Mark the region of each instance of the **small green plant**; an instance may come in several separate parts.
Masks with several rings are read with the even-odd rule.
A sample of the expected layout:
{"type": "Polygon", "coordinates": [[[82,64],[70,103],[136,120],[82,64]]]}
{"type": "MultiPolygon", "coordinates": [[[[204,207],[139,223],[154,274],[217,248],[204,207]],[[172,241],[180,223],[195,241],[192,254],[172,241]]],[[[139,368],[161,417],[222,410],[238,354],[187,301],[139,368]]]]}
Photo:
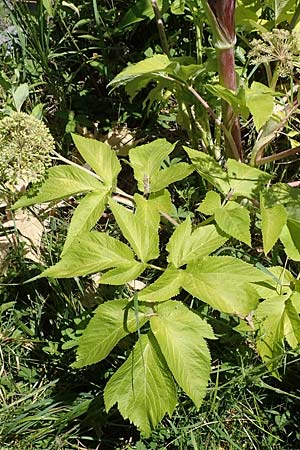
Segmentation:
{"type": "Polygon", "coordinates": [[[299,190],[279,184],[267,187],[272,176],[229,158],[226,171],[210,156],[189,148],[185,149],[192,163],[181,162],[162,169],[162,164],[175,147],[165,140],[157,140],[130,150],[129,157],[139,192],[132,197],[117,188],[117,179],[121,166],[114,152],[106,144],[75,135],[74,140],[79,151],[94,172],[75,165],[57,166],[49,169],[45,180],[36,195],[21,197],[13,208],[25,207],[40,202],[52,201],[80,193],[85,194],[74,213],[59,262],[37,277],[65,278],[83,276],[100,272],[99,284],[122,285],[132,282],[128,294],[120,299],[112,299],[99,306],[79,341],[77,360],[72,366],[80,368],[103,360],[124,337],[131,333],[136,335],[137,341],[129,357],[110,379],[104,391],[104,398],[107,411],[117,402],[121,414],[136,424],[147,436],[167,412],[171,416],[178,400],[174,380],[186,393],[198,408],[202,403],[210,373],[210,355],[206,339],[215,339],[212,327],[181,300],[180,293],[182,289],[189,294],[187,298],[196,298],[218,311],[238,317],[248,331],[257,335],[257,349],[270,370],[278,376],[277,367],[284,354],[284,339],[294,349],[300,341],[299,302],[298,281],[285,269],[278,267],[264,267],[256,259],[256,266],[231,256],[210,255],[222,251],[222,246],[233,237],[251,247],[250,223],[252,214],[260,214],[264,249],[266,255],[280,238],[290,259],[300,260],[297,238],[299,223],[294,215],[294,208],[299,202],[299,190]],[[194,170],[217,190],[208,191],[198,210],[201,214],[210,217],[194,225],[188,216],[182,223],[175,223],[170,215],[172,208],[168,185],[188,177],[194,170]],[[111,210],[126,243],[104,232],[91,231],[107,207],[111,210]],[[160,216],[169,219],[175,227],[164,250],[160,248],[159,237],[160,216]],[[139,291],[135,287],[136,280],[149,270],[154,274],[147,286],[139,291]],[[252,201],[261,206],[253,211],[252,201]]]}

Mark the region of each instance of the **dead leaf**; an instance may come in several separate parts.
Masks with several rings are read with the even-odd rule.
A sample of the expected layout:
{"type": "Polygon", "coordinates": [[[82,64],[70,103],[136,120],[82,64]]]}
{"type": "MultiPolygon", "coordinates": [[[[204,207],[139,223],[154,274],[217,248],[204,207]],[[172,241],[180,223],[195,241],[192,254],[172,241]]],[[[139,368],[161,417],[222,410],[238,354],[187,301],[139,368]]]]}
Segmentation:
{"type": "Polygon", "coordinates": [[[29,259],[36,262],[41,262],[41,242],[44,229],[44,225],[40,222],[38,218],[29,211],[27,210],[17,210],[14,216],[14,219],[9,221],[5,222],[4,227],[7,228],[17,228],[20,235],[19,238],[20,241],[25,243],[25,258],[29,259]]]}

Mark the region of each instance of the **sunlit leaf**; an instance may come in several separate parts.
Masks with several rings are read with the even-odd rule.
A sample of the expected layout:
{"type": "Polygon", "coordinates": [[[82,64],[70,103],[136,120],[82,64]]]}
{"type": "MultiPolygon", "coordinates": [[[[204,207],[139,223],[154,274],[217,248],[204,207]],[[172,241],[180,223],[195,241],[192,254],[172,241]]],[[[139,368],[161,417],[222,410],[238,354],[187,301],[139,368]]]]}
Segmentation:
{"type": "Polygon", "coordinates": [[[114,268],[109,270],[100,276],[99,283],[101,284],[118,285],[122,285],[136,279],[145,269],[146,265],[137,261],[131,261],[127,266],[123,266],[114,268]]]}
{"type": "Polygon", "coordinates": [[[181,278],[182,272],[174,267],[169,266],[161,276],[153,283],[144,289],[139,292],[138,298],[140,301],[147,302],[161,302],[169,299],[177,295],[181,286],[181,278]]]}
{"type": "Polygon", "coordinates": [[[188,264],[183,281],[182,287],[192,295],[209,304],[214,308],[220,311],[240,315],[246,315],[251,311],[255,309],[260,297],[251,283],[269,281],[268,275],[245,262],[229,256],[215,257],[217,256],[210,256],[200,259],[196,262],[188,264]]]}
{"type": "Polygon", "coordinates": [[[264,251],[266,255],[270,251],[277,241],[282,231],[284,225],[286,225],[287,218],[287,214],[285,209],[283,205],[279,204],[269,207],[264,200],[263,194],[261,196],[261,200],[260,202],[262,225],[262,230],[264,251]]]}
{"type": "Polygon", "coordinates": [[[22,197],[13,205],[13,209],[29,206],[34,204],[48,202],[68,197],[75,194],[93,191],[103,191],[103,184],[91,175],[77,167],[61,165],[63,166],[56,166],[51,168],[47,171],[46,178],[42,185],[26,195],[22,197]]]}
{"type": "Polygon", "coordinates": [[[159,344],[160,348],[175,379],[180,386],[199,408],[205,395],[210,372],[210,354],[206,343],[204,339],[205,337],[214,339],[214,335],[210,326],[197,315],[190,311],[180,302],[169,301],[158,306],[157,313],[150,318],[151,328],[159,344]]]}
{"type": "Polygon", "coordinates": [[[99,271],[117,267],[128,266],[134,259],[134,254],[128,246],[105,233],[103,233],[93,231],[74,238],[72,242],[65,252],[60,261],[53,266],[45,270],[40,276],[44,277],[67,278],[91,274],[99,271]]]}
{"type": "Polygon", "coordinates": [[[205,197],[205,198],[201,203],[197,210],[206,215],[213,215],[216,209],[221,208],[221,198],[219,194],[217,192],[213,191],[208,191],[205,197]]]}
{"type": "Polygon", "coordinates": [[[105,358],[123,337],[130,333],[135,332],[137,328],[136,313],[139,315],[139,326],[141,326],[148,320],[145,313],[134,311],[133,306],[125,299],[119,299],[106,302],[98,306],[92,318],[79,339],[76,362],[71,365],[78,368],[97,363],[105,358]]]}
{"type": "Polygon", "coordinates": [[[75,144],[78,150],[84,159],[92,168],[105,184],[109,187],[115,187],[117,177],[121,169],[121,166],[115,153],[110,146],[95,139],[86,138],[82,136],[73,134],[72,137],[75,144]]]}
{"type": "Polygon", "coordinates": [[[189,216],[185,221],[176,228],[168,242],[166,248],[169,253],[168,258],[168,262],[174,264],[175,267],[179,267],[204,256],[206,256],[222,246],[229,237],[221,235],[214,225],[208,225],[196,228],[192,233],[191,230],[191,221],[189,216]]]}
{"type": "Polygon", "coordinates": [[[107,412],[116,402],[120,412],[125,419],[127,418],[135,424],[145,435],[149,436],[152,430],[167,413],[171,416],[175,408],[177,399],[176,391],[174,381],[159,347],[151,332],[146,335],[141,335],[129,357],[111,378],[104,389],[104,397],[105,405],[107,412]]]}
{"type": "Polygon", "coordinates": [[[83,233],[90,231],[100,218],[105,208],[107,200],[107,196],[108,192],[106,188],[102,188],[102,190],[94,191],[89,193],[81,200],[72,217],[68,230],[68,232],[63,249],[62,254],[63,255],[75,237],[83,233]]]}
{"type": "Polygon", "coordinates": [[[134,197],[137,206],[135,214],[113,200],[110,201],[110,206],[116,220],[124,236],[128,241],[141,261],[145,262],[158,257],[159,253],[158,229],[160,217],[156,206],[150,201],[137,194],[134,197]]]}
{"type": "Polygon", "coordinates": [[[248,210],[237,203],[230,201],[225,207],[217,209],[214,214],[215,220],[220,229],[229,235],[245,243],[249,246],[251,246],[250,223],[250,216],[248,210]]]}

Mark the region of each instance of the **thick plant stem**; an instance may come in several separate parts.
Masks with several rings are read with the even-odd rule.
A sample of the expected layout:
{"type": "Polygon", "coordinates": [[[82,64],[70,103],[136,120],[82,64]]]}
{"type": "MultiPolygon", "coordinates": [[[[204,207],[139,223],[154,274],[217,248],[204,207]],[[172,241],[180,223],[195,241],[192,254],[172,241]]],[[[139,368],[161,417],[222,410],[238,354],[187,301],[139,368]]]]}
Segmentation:
{"type": "MultiPolygon", "coordinates": [[[[235,70],[234,50],[236,38],[234,17],[235,13],[235,0],[201,0],[213,33],[213,41],[217,53],[219,77],[221,86],[236,92],[237,88],[237,84],[235,70]]],[[[234,114],[232,107],[227,103],[223,103],[223,120],[224,126],[231,135],[239,154],[232,154],[232,145],[228,142],[228,138],[225,134],[225,148],[227,156],[242,161],[241,134],[238,116],[234,114]]]]}
{"type": "MultiPolygon", "coordinates": [[[[218,66],[220,84],[226,88],[235,92],[237,88],[236,76],[235,69],[234,48],[232,47],[227,49],[217,50],[218,66]]],[[[238,151],[238,155],[232,153],[232,147],[228,141],[229,140],[225,137],[227,157],[237,158],[242,161],[242,151],[241,136],[239,118],[235,114],[231,106],[227,103],[223,101],[222,109],[224,126],[231,134],[238,151]]]]}
{"type": "Polygon", "coordinates": [[[168,42],[163,23],[161,12],[159,8],[156,0],[151,0],[151,2],[156,21],[160,39],[163,52],[170,58],[170,54],[168,42]]]}

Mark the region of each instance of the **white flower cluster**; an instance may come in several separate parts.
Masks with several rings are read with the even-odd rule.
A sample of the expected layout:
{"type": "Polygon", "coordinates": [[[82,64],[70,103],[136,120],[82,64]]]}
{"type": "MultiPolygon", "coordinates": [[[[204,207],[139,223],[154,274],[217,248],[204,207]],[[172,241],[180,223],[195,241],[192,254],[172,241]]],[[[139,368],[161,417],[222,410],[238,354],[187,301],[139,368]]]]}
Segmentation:
{"type": "Polygon", "coordinates": [[[262,33],[261,39],[254,39],[251,43],[252,50],[248,54],[251,64],[269,63],[274,62],[278,64],[277,70],[280,77],[286,77],[292,75],[295,68],[299,70],[300,44],[300,37],[299,33],[289,31],[282,29],[275,29],[271,32],[262,33]]]}
{"type": "Polygon", "coordinates": [[[13,187],[22,181],[27,184],[30,182],[37,182],[42,180],[46,169],[51,165],[51,153],[54,149],[54,140],[46,126],[39,120],[34,117],[22,112],[16,112],[0,120],[0,181],[13,187]]]}

